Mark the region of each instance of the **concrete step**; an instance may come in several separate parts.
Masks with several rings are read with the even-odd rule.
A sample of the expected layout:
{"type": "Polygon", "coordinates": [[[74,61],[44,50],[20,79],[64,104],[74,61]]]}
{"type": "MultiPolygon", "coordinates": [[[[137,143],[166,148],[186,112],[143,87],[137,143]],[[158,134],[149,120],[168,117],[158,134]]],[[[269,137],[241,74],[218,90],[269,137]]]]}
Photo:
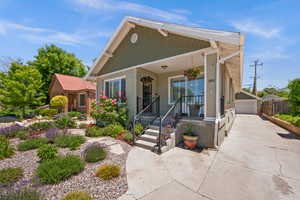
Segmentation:
{"type": "Polygon", "coordinates": [[[158,140],[157,136],[155,136],[147,134],[144,134],[140,136],[139,135],[138,139],[141,140],[154,143],[157,143],[157,138],[158,140]]]}
{"type": "Polygon", "coordinates": [[[146,141],[141,140],[137,140],[135,143],[136,146],[149,150],[151,150],[151,152],[154,148],[156,144],[157,143],[154,143],[146,141]]]}
{"type": "Polygon", "coordinates": [[[153,125],[149,125],[148,127],[150,128],[148,129],[159,130],[159,126],[153,125]]]}
{"type": "Polygon", "coordinates": [[[144,133],[150,135],[154,136],[158,136],[159,134],[159,130],[151,129],[146,129],[144,133]]]}

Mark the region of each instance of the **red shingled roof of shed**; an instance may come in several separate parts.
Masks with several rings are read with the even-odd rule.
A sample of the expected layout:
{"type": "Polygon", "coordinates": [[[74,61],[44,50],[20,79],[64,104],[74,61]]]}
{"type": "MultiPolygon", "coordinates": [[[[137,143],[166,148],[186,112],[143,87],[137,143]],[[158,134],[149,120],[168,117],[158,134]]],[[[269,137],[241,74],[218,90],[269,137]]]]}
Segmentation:
{"type": "MultiPolygon", "coordinates": [[[[68,75],[56,74],[54,75],[61,85],[64,91],[65,90],[73,91],[86,90],[96,90],[96,84],[92,82],[83,80],[81,77],[70,76],[68,75]]],[[[52,85],[51,83],[51,85],[50,88],[52,85]]]]}

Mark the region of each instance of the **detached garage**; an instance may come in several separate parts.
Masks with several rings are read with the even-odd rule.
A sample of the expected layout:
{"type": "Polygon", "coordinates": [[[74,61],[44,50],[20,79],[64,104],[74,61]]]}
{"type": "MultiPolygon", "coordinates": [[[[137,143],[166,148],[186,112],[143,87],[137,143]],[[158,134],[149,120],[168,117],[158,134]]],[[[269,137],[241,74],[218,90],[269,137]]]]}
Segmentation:
{"type": "Polygon", "coordinates": [[[260,98],[254,95],[242,90],[241,92],[236,94],[235,107],[237,115],[238,114],[257,114],[259,113],[261,100],[260,98]]]}

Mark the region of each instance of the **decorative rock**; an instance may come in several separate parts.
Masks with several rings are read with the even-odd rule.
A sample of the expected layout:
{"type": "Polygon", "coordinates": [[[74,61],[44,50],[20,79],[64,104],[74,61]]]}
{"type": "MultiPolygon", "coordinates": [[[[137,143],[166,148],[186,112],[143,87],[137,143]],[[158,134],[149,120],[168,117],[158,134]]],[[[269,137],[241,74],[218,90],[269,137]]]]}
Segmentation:
{"type": "Polygon", "coordinates": [[[121,145],[119,144],[113,144],[115,145],[111,145],[110,148],[110,152],[112,152],[112,153],[120,155],[124,153],[124,151],[121,145]]]}

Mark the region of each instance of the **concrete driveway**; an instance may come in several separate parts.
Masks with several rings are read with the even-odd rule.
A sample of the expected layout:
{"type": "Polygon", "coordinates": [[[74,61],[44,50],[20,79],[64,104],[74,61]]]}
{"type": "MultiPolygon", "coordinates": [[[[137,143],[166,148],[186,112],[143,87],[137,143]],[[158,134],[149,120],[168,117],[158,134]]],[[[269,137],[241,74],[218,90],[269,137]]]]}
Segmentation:
{"type": "Polygon", "coordinates": [[[128,192],[119,199],[123,200],[131,200],[135,199],[148,200],[152,200],[156,199],[163,200],[179,200],[183,199],[202,200],[278,200],[296,200],[300,199],[300,138],[277,126],[254,115],[238,115],[230,133],[218,151],[212,150],[208,150],[198,153],[176,148],[160,156],[142,149],[134,148],[129,154],[126,166],[129,186],[128,192]]]}

